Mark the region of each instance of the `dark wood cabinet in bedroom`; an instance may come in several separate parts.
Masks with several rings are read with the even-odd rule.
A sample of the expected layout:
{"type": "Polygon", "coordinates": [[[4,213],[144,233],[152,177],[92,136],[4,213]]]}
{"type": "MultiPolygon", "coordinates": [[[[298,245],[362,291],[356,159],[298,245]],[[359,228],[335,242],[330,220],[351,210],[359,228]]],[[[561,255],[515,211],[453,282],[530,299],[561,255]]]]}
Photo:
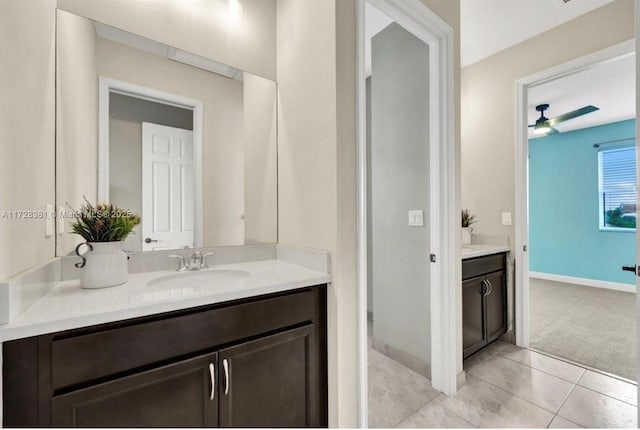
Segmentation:
{"type": "Polygon", "coordinates": [[[465,259],[462,263],[462,300],[463,322],[463,355],[465,359],[497,339],[507,331],[506,252],[473,258],[465,259]]]}
{"type": "Polygon", "coordinates": [[[326,285],[298,290],[95,326],[7,342],[3,344],[3,427],[327,427],[326,285]]]}

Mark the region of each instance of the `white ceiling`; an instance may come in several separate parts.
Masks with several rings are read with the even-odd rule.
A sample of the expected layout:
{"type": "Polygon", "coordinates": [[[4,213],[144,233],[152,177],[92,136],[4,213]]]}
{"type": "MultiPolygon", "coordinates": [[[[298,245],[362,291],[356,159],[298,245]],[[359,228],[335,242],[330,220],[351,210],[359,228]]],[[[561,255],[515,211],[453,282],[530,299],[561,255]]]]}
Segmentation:
{"type": "MultiPolygon", "coordinates": [[[[599,65],[581,72],[567,76],[533,88],[529,90],[528,98],[529,107],[528,112],[529,124],[534,124],[539,115],[535,110],[536,105],[546,103],[550,104],[550,108],[544,113],[547,118],[552,118],[587,105],[593,105],[601,109],[597,111],[562,123],[554,127],[559,131],[564,132],[629,119],[635,117],[635,55],[629,55],[620,59],[599,65]]],[[[530,138],[537,137],[530,131],[530,138]]]]}
{"type": "Polygon", "coordinates": [[[550,29],[613,1],[614,0],[572,0],[565,4],[563,0],[461,0],[461,63],[463,67],[474,63],[550,29]]]}
{"type": "MultiPolygon", "coordinates": [[[[614,0],[572,0],[566,4],[561,0],[461,0],[462,38],[462,57],[463,65],[472,63],[518,43],[608,3],[614,0]]],[[[551,104],[545,115],[549,118],[589,105],[598,106],[600,110],[560,124],[555,127],[560,132],[574,130],[629,119],[635,117],[635,56],[631,55],[530,89],[529,94],[529,124],[533,124],[540,114],[534,110],[536,105],[546,103],[551,104]]],[[[367,75],[371,73],[371,38],[380,31],[393,22],[389,17],[367,2],[365,7],[366,39],[365,59],[367,75]]],[[[531,132],[530,137],[536,137],[531,132]]]]}

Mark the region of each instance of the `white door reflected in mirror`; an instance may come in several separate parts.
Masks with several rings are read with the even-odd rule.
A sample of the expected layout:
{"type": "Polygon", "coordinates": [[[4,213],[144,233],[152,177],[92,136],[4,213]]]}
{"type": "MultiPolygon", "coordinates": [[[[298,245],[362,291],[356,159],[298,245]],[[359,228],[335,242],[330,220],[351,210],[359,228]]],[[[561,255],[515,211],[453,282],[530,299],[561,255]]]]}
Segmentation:
{"type": "Polygon", "coordinates": [[[142,240],[141,246],[144,251],[150,250],[177,249],[194,246],[194,154],[193,131],[146,122],[142,123],[142,212],[141,216],[142,236],[133,236],[132,240],[142,240]]]}

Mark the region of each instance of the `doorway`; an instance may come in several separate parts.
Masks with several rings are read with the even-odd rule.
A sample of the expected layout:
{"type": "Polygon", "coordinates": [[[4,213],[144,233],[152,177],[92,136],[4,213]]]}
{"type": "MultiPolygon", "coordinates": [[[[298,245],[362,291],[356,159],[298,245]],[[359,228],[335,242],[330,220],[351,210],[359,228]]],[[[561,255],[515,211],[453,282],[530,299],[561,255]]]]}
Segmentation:
{"type": "Polygon", "coordinates": [[[455,158],[453,108],[453,46],[452,29],[418,0],[360,0],[358,4],[358,96],[359,102],[358,267],[360,384],[360,425],[388,427],[399,424],[409,403],[426,402],[441,392],[451,395],[456,393],[456,375],[462,357],[457,357],[456,307],[457,299],[455,258],[457,241],[455,197],[455,158]],[[409,401],[401,394],[374,381],[396,379],[403,389],[417,383],[416,396],[409,401]],[[382,23],[377,30],[367,37],[367,8],[374,8],[382,23]],[[388,365],[371,379],[368,364],[379,358],[388,365]],[[374,37],[371,74],[366,72],[365,48],[374,37]],[[371,414],[376,403],[385,406],[386,414],[371,414]],[[416,105],[402,115],[403,104],[400,99],[416,105]],[[402,49],[392,49],[396,43],[402,43],[402,49]]]}
{"type": "Polygon", "coordinates": [[[636,241],[635,227],[636,217],[635,67],[634,40],[599,52],[518,82],[523,131],[519,133],[519,168],[517,195],[525,199],[518,204],[517,260],[522,263],[516,266],[516,335],[518,344],[598,372],[629,380],[636,380],[636,337],[635,276],[621,270],[635,261],[636,241]]]}
{"type": "Polygon", "coordinates": [[[131,209],[141,214],[141,225],[137,227],[139,234],[131,235],[122,246],[127,251],[178,249],[185,247],[201,247],[203,240],[202,142],[202,117],[203,105],[201,101],[105,77],[100,77],[99,90],[98,199],[131,209]],[[156,217],[154,208],[160,204],[164,208],[157,213],[172,214],[166,217],[156,217]],[[130,175],[135,177],[123,177],[123,171],[130,175]]]}

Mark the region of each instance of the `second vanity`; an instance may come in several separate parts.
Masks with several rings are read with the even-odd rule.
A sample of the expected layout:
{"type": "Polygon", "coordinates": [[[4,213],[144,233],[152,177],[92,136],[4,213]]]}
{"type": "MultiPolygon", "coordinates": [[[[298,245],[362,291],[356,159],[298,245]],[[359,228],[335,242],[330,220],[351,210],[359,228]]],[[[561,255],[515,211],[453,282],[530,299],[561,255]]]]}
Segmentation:
{"type": "Polygon", "coordinates": [[[161,271],[130,274],[126,285],[100,290],[81,290],[76,280],[61,282],[12,322],[0,327],[0,339],[3,343],[3,426],[58,427],[171,426],[175,427],[224,426],[322,427],[327,425],[326,284],[331,280],[328,274],[280,260],[266,260],[222,265],[196,272],[161,271]]]}
{"type": "Polygon", "coordinates": [[[507,306],[507,257],[508,247],[497,245],[462,245],[462,297],[463,319],[463,359],[467,358],[496,340],[508,331],[507,306]]]}

